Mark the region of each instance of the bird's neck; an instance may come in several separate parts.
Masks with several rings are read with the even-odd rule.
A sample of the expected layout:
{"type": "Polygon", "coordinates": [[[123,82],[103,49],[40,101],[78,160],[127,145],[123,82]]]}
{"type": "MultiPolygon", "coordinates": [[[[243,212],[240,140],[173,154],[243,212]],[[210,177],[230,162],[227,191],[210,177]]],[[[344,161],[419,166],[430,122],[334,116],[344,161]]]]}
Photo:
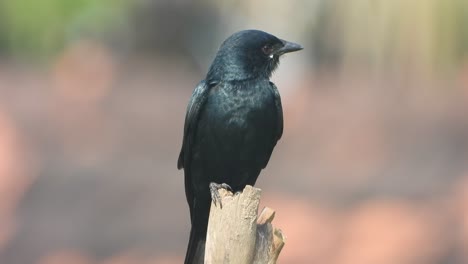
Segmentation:
{"type": "Polygon", "coordinates": [[[256,79],[268,80],[271,76],[273,71],[278,67],[279,62],[278,58],[272,59],[269,63],[260,65],[250,64],[245,61],[236,60],[231,58],[224,58],[216,57],[210,68],[206,77],[207,80],[216,82],[246,81],[256,79]]]}

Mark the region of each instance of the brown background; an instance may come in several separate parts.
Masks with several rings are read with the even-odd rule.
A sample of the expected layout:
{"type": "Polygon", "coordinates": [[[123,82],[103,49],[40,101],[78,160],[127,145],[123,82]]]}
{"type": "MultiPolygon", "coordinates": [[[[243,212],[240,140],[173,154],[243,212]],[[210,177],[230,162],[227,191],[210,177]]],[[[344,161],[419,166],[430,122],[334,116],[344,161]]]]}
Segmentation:
{"type": "Polygon", "coordinates": [[[246,28],[258,28],[303,45],[305,50],[285,57],[273,78],[282,95],[285,118],[285,133],[256,185],[263,189],[263,203],[277,210],[275,222],[287,236],[287,243],[279,259],[280,263],[355,264],[468,264],[468,86],[468,4],[463,1],[363,1],[199,1],[105,1],[100,5],[87,4],[70,15],[65,3],[48,0],[36,11],[33,5],[21,0],[1,3],[4,14],[0,38],[0,264],[73,264],[182,263],[189,231],[188,211],[183,190],[183,173],[175,168],[181,141],[185,108],[193,88],[204,75],[221,41],[235,31],[246,28]]]}

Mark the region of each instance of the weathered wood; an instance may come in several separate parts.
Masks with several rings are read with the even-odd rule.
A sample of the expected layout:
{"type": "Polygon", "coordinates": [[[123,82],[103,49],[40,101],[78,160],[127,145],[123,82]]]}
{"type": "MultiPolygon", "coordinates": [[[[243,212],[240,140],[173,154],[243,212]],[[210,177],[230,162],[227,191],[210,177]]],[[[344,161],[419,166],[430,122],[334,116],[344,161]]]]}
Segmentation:
{"type": "Polygon", "coordinates": [[[271,223],[275,214],[274,210],[266,207],[258,217],[258,207],[260,200],[261,190],[250,186],[246,186],[242,193],[234,195],[227,190],[221,189],[219,191],[222,201],[222,206],[215,206],[212,202],[208,229],[205,253],[205,263],[210,264],[217,264],[221,263],[226,264],[275,264],[284,243],[284,237],[279,229],[274,229],[271,223]]]}

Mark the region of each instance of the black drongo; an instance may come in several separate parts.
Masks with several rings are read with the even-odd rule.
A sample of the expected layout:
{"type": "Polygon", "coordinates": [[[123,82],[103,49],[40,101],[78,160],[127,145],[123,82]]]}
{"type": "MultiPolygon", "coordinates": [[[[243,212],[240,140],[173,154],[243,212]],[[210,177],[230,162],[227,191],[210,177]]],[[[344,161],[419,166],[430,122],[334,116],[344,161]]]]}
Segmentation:
{"type": "Polygon", "coordinates": [[[211,201],[217,199],[217,188],[229,185],[234,192],[241,191],[247,185],[254,185],[261,170],[266,167],[272,152],[283,131],[283,116],[280,96],[277,88],[269,79],[279,63],[280,56],[286,53],[301,50],[300,45],[280,39],[263,31],[255,30],[245,30],[236,33],[226,39],[220,48],[205,78],[196,87],[187,108],[182,146],[177,165],[179,169],[184,168],[186,197],[189,206],[192,226],[185,260],[185,264],[203,263],[205,242],[211,201]]]}

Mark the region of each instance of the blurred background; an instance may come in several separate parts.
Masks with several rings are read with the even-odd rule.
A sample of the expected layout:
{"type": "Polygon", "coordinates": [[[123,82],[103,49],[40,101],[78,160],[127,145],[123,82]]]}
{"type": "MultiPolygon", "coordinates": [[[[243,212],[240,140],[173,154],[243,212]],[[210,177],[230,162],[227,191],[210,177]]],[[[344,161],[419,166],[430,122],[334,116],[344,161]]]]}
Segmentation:
{"type": "Polygon", "coordinates": [[[303,44],[305,50],[284,57],[273,79],[281,91],[285,116],[285,131],[266,170],[260,175],[257,186],[263,189],[262,204],[277,209],[275,223],[288,237],[278,263],[357,264],[468,264],[468,2],[464,0],[383,0],[205,1],[47,0],[1,0],[0,5],[0,264],[73,264],[182,263],[189,233],[189,217],[183,187],[183,172],[176,169],[176,161],[180,150],[185,109],[193,88],[203,78],[221,42],[233,32],[248,28],[261,29],[282,38],[303,44]]]}

